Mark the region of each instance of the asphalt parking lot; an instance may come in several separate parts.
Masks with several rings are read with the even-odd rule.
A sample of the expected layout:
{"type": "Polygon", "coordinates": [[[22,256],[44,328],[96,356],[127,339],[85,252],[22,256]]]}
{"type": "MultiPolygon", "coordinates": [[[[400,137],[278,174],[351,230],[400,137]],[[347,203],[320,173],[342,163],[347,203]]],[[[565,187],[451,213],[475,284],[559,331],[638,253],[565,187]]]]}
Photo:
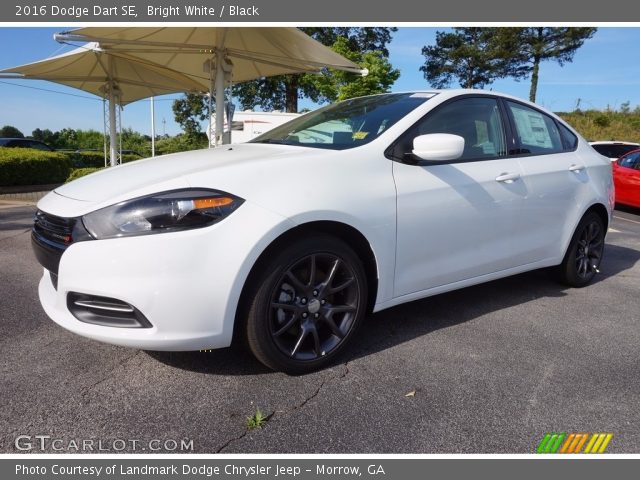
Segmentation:
{"type": "MultiPolygon", "coordinates": [[[[640,453],[640,212],[617,211],[608,236],[604,262],[595,283],[583,289],[567,289],[552,281],[547,272],[538,271],[407,304],[370,316],[341,365],[298,378],[268,371],[240,349],[234,348],[204,353],[153,353],[105,345],[73,335],[51,322],[40,308],[36,287],[42,272],[31,253],[29,233],[34,206],[0,205],[0,452],[16,453],[16,437],[45,435],[64,440],[58,446],[86,439],[102,440],[111,453],[122,445],[113,441],[138,439],[137,448],[153,440],[193,440],[193,452],[341,453],[533,453],[546,432],[612,432],[608,453],[640,453]],[[259,408],[269,417],[263,429],[247,430],[244,422],[259,408]]],[[[171,442],[159,451],[173,450],[171,442]]]]}

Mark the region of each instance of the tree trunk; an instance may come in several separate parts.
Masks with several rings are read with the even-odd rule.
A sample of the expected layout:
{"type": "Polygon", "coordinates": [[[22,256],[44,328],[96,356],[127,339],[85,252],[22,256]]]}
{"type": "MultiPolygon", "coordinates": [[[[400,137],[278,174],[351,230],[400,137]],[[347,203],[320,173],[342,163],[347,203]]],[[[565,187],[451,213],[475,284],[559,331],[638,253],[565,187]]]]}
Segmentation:
{"type": "Polygon", "coordinates": [[[297,73],[292,75],[288,75],[289,79],[286,83],[285,90],[285,104],[286,112],[291,113],[298,113],[298,77],[297,73]]]}
{"type": "Polygon", "coordinates": [[[531,84],[529,98],[530,102],[535,102],[536,98],[538,79],[539,75],[540,57],[534,55],[533,67],[531,77],[531,84]]]}
{"type": "Polygon", "coordinates": [[[544,38],[544,27],[535,27],[535,34],[536,38],[533,47],[533,67],[531,77],[531,83],[529,99],[531,102],[535,102],[536,98],[540,64],[545,43],[544,38]]]}

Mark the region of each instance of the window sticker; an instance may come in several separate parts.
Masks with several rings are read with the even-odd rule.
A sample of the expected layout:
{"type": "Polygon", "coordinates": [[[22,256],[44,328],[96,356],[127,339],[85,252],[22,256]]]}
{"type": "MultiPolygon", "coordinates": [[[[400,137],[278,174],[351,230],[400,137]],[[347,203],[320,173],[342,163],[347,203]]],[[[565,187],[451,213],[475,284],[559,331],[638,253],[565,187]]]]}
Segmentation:
{"type": "Polygon", "coordinates": [[[523,144],[544,148],[553,149],[553,144],[543,116],[535,111],[516,108],[511,108],[517,125],[519,135],[523,144]]]}
{"type": "Polygon", "coordinates": [[[353,140],[362,140],[366,138],[369,133],[370,132],[358,131],[356,132],[354,132],[352,136],[353,140]]]}

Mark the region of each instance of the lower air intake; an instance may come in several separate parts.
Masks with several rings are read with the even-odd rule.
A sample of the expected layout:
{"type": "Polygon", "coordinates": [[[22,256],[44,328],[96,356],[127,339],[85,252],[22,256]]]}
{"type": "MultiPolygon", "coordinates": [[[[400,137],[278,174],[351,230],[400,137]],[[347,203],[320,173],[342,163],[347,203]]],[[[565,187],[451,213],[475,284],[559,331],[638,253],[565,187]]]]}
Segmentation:
{"type": "Polygon", "coordinates": [[[78,293],[70,291],[67,295],[67,307],[74,317],[85,323],[111,327],[128,328],[152,328],[151,324],[141,312],[133,306],[120,300],[111,298],[78,293]]]}

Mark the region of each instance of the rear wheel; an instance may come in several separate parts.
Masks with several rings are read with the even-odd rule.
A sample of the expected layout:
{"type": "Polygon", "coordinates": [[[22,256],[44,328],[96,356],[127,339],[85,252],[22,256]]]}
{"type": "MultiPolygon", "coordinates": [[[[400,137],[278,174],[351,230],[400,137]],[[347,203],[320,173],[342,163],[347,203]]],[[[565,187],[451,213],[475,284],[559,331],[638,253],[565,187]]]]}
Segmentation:
{"type": "Polygon", "coordinates": [[[247,342],[254,355],[268,367],[290,373],[303,373],[320,368],[331,362],[348,343],[364,317],[367,303],[367,289],[365,273],[361,261],[348,245],[332,236],[318,235],[298,242],[284,249],[268,262],[249,287],[249,307],[245,318],[247,342]]]}
{"type": "Polygon", "coordinates": [[[566,284],[573,287],[583,287],[590,283],[597,272],[603,255],[604,247],[605,228],[600,216],[590,211],[583,217],[575,231],[562,263],[559,267],[558,273],[561,281],[566,284]]]}

